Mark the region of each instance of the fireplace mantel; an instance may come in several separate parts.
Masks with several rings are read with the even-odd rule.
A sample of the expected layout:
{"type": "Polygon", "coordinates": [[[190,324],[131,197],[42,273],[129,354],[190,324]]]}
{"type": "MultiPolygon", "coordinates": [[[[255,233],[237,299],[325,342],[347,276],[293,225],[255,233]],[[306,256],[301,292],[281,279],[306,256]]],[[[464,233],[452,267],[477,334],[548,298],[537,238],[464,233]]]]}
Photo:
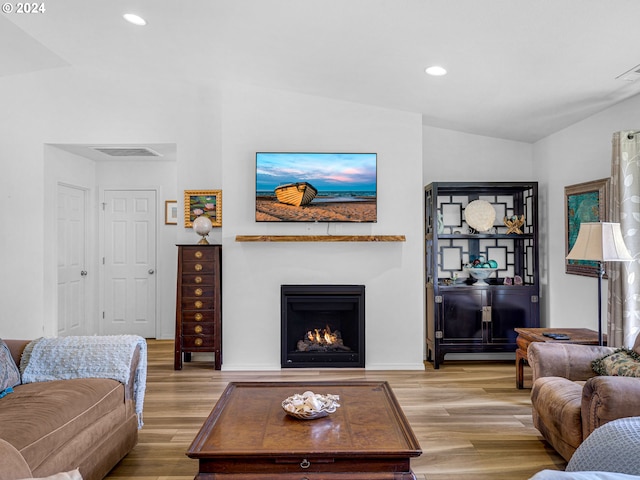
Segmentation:
{"type": "Polygon", "coordinates": [[[405,235],[236,235],[236,242],[406,242],[405,235]]]}

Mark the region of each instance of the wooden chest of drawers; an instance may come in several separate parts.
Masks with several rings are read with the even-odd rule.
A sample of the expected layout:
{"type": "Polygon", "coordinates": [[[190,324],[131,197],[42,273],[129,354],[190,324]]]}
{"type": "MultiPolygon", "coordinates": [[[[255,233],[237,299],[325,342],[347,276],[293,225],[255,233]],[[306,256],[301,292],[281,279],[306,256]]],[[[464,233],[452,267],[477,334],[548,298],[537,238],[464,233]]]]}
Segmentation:
{"type": "Polygon", "coordinates": [[[177,301],[176,306],[175,348],[174,369],[181,370],[183,359],[187,362],[191,360],[191,352],[214,352],[214,368],[219,371],[222,362],[221,341],[221,245],[178,245],[177,301]]]}

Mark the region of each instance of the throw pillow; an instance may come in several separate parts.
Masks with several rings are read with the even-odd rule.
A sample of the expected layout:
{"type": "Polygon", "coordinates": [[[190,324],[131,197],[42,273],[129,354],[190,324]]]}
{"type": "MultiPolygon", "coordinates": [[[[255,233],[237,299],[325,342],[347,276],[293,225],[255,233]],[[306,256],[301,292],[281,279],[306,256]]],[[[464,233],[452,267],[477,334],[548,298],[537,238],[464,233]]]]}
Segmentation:
{"type": "Polygon", "coordinates": [[[20,373],[12,357],[9,349],[5,342],[0,339],[0,392],[8,393],[12,390],[5,392],[5,390],[9,389],[21,383],[20,373]]]}
{"type": "Polygon", "coordinates": [[[620,376],[640,377],[640,355],[634,351],[626,348],[619,348],[613,352],[593,361],[592,366],[593,371],[599,375],[620,376]]]}
{"type": "Polygon", "coordinates": [[[81,475],[78,469],[72,471],[59,473],[48,477],[44,477],[27,479],[21,479],[24,480],[83,480],[81,475]]]}

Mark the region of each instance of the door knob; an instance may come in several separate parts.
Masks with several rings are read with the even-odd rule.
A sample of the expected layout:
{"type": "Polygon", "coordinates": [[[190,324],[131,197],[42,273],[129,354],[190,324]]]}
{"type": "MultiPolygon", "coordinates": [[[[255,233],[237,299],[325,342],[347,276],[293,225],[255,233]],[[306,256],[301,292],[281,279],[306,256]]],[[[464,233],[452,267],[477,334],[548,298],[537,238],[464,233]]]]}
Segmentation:
{"type": "Polygon", "coordinates": [[[87,276],[88,272],[84,270],[83,269],[80,273],[81,276],[87,276]]]}
{"type": "Polygon", "coordinates": [[[148,272],[149,274],[153,274],[156,272],[152,269],[149,269],[148,272]]]}

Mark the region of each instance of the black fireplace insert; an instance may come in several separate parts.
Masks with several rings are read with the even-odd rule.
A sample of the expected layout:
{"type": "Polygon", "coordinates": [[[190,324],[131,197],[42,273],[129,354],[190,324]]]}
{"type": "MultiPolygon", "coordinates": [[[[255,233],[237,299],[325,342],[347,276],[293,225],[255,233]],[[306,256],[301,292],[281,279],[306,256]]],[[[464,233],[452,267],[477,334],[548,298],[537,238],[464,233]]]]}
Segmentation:
{"type": "Polygon", "coordinates": [[[364,285],[281,285],[281,367],[286,368],[302,367],[311,368],[365,367],[365,310],[364,285]]]}

